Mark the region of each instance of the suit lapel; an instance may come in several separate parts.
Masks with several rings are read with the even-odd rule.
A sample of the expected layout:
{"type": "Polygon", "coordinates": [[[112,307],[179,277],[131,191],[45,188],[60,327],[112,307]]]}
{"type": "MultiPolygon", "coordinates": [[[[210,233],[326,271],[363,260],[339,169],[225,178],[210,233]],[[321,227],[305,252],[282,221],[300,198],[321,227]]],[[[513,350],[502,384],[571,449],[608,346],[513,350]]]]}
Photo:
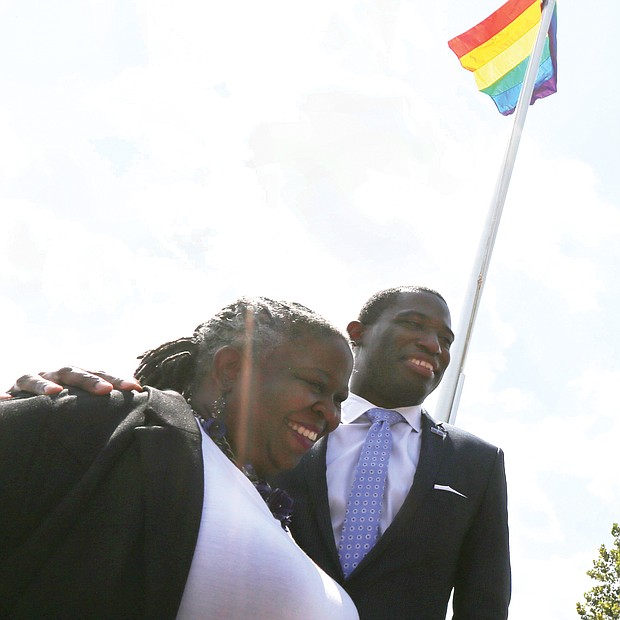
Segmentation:
{"type": "Polygon", "coordinates": [[[321,541],[335,565],[340,568],[340,562],[334,538],[330,513],[326,475],[326,454],[328,437],[324,437],[313,447],[304,462],[304,474],[310,500],[313,507],[313,515],[321,541]]]}
{"type": "Polygon", "coordinates": [[[185,402],[163,392],[152,392],[150,400],[152,418],[149,425],[136,428],[135,435],[141,460],[144,482],[145,523],[144,528],[144,557],[146,589],[146,617],[176,617],[194,552],[201,517],[203,498],[203,470],[201,444],[201,437],[190,408],[185,402]]]}
{"type": "Polygon", "coordinates": [[[423,411],[422,418],[422,442],[419,462],[416,471],[411,489],[393,523],[399,524],[401,520],[408,522],[425,499],[433,489],[437,474],[443,458],[447,433],[442,426],[436,424],[427,413],[423,411]]]}

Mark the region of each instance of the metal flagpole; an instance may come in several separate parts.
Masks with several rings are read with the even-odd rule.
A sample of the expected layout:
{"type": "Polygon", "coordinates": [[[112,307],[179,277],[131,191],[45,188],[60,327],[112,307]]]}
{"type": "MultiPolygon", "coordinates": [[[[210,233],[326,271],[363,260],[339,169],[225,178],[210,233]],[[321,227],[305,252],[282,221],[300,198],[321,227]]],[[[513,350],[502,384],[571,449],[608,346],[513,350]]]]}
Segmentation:
{"type": "Polygon", "coordinates": [[[525,76],[522,89],[515,111],[515,117],[512,131],[488,213],[461,314],[461,320],[452,349],[452,361],[446,372],[441,385],[434,417],[439,421],[454,423],[465,377],[464,366],[483,289],[515,160],[532,94],[545,41],[551,21],[556,0],[543,0],[543,4],[540,26],[525,76]]]}

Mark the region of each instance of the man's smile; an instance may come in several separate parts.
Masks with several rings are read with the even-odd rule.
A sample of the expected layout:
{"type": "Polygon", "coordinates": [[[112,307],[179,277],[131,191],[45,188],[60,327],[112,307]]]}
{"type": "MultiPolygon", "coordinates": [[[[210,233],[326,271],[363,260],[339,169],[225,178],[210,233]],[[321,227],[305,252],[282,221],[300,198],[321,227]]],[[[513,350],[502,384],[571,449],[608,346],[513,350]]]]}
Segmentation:
{"type": "Polygon", "coordinates": [[[434,378],[435,374],[436,367],[430,362],[417,357],[410,357],[405,360],[408,365],[412,367],[415,371],[424,376],[430,378],[434,378]]]}

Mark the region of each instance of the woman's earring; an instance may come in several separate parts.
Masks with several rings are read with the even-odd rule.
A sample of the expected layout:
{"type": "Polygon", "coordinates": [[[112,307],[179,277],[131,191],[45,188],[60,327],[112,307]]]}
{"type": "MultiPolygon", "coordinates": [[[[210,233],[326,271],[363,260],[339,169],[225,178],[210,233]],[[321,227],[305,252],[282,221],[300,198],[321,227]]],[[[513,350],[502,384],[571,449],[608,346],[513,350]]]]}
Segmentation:
{"type": "Polygon", "coordinates": [[[211,414],[214,419],[216,419],[222,416],[224,412],[226,406],[226,402],[225,395],[221,394],[218,398],[214,400],[211,406],[211,414]]]}

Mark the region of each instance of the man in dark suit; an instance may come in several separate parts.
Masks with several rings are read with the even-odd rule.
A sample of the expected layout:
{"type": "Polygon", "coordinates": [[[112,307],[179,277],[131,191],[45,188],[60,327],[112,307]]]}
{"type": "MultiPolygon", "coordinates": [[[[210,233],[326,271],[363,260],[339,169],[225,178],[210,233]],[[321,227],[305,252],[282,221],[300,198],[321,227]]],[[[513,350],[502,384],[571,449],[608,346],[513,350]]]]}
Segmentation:
{"type": "Polygon", "coordinates": [[[341,426],[316,444],[294,471],[281,475],[276,482],[292,494],[295,501],[292,532],[299,545],[351,595],[363,620],[444,620],[451,594],[455,620],[501,620],[507,617],[510,594],[510,574],[506,486],[503,451],[452,425],[438,424],[420,407],[427,396],[438,386],[449,363],[453,337],[447,303],[437,292],[425,288],[405,287],[381,292],[373,296],[347,328],[354,347],[355,367],[350,386],[352,394],[344,405],[341,426]],[[380,520],[378,541],[346,579],[340,564],[338,547],[354,472],[370,422],[363,413],[375,407],[398,411],[405,421],[392,427],[393,441],[380,520]]]}

